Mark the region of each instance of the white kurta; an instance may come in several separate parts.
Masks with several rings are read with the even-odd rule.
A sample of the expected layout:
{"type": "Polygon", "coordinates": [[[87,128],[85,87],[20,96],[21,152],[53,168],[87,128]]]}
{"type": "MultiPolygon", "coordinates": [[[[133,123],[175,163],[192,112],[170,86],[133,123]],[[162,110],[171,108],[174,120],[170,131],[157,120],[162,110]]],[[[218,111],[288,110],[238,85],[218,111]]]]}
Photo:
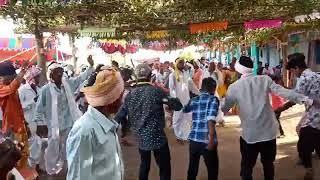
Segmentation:
{"type": "MultiPolygon", "coordinates": [[[[206,70],[203,75],[203,79],[206,78],[210,77],[214,79],[216,81],[217,85],[217,87],[223,84],[223,77],[222,72],[217,69],[214,73],[210,73],[210,72],[206,70]]],[[[216,88],[215,96],[219,98],[220,104],[218,114],[216,118],[217,122],[221,123],[224,122],[224,114],[221,109],[221,104],[223,104],[224,99],[220,98],[218,92],[217,94],[217,90],[216,88]]]]}
{"type": "MultiPolygon", "coordinates": [[[[189,72],[186,72],[180,73],[180,77],[178,82],[178,80],[176,80],[175,74],[174,72],[170,74],[169,78],[169,82],[170,96],[179,98],[183,106],[187,105],[190,99],[190,92],[192,92],[195,94],[200,94],[199,90],[198,90],[194,84],[190,75],[189,72]]],[[[192,117],[192,113],[183,113],[182,110],[180,111],[174,111],[173,116],[173,126],[175,135],[177,139],[183,140],[187,140],[191,129],[192,117]]]]}
{"type": "MultiPolygon", "coordinates": [[[[32,121],[34,117],[36,105],[35,99],[37,96],[36,92],[33,90],[29,84],[25,84],[20,87],[18,91],[19,93],[19,97],[24,113],[25,120],[28,122],[30,130],[33,136],[36,132],[36,128],[37,124],[36,123],[32,121]]],[[[37,86],[37,92],[39,93],[40,90],[37,86]]]]}
{"type": "MultiPolygon", "coordinates": [[[[28,162],[30,166],[33,167],[37,164],[40,164],[41,169],[45,169],[44,154],[44,149],[42,145],[45,140],[41,139],[40,137],[36,135],[37,125],[37,123],[32,121],[34,117],[35,113],[36,104],[35,99],[37,96],[36,92],[33,90],[29,84],[25,84],[20,87],[18,91],[19,91],[19,97],[24,113],[25,120],[28,122],[28,126],[31,132],[31,137],[29,140],[29,152],[30,150],[28,162]]],[[[37,91],[39,94],[40,88],[37,87],[37,91]]]]}

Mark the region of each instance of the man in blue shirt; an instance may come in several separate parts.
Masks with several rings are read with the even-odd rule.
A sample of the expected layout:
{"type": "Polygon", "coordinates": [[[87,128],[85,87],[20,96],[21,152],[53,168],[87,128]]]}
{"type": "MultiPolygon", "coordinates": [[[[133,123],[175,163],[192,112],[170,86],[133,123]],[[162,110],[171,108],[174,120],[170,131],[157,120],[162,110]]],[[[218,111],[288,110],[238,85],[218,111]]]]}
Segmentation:
{"type": "Polygon", "coordinates": [[[78,120],[74,124],[68,138],[66,147],[67,151],[68,169],[67,180],[124,180],[124,167],[122,157],[121,149],[117,133],[118,124],[111,118],[112,114],[116,113],[121,104],[124,87],[124,83],[120,74],[115,68],[108,68],[105,69],[97,74],[95,82],[89,81],[81,91],[84,93],[89,105],[87,112],[78,120]]]}
{"type": "Polygon", "coordinates": [[[218,144],[215,127],[216,121],[216,117],[218,113],[219,107],[219,102],[218,98],[214,95],[216,88],[216,83],[214,79],[210,77],[207,78],[203,79],[202,83],[201,92],[200,96],[198,96],[190,100],[188,104],[184,108],[184,113],[192,112],[192,125],[191,132],[189,136],[190,143],[189,152],[189,159],[188,180],[196,180],[199,164],[200,156],[203,156],[208,172],[208,180],[218,180],[218,159],[217,146],[218,144]]]}

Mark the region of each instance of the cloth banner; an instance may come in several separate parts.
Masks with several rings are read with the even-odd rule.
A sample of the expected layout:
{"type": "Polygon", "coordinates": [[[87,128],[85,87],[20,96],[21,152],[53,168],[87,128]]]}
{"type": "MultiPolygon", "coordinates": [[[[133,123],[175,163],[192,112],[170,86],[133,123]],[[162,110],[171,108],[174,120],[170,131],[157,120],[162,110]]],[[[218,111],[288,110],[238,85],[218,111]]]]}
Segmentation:
{"type": "Polygon", "coordinates": [[[212,22],[210,23],[193,24],[192,24],[189,26],[191,34],[205,33],[215,31],[226,30],[228,27],[228,22],[212,22]]]}
{"type": "Polygon", "coordinates": [[[246,30],[251,30],[263,28],[280,28],[282,25],[282,20],[278,19],[274,19],[276,20],[259,20],[247,22],[244,23],[245,29],[246,30]]]}
{"type": "Polygon", "coordinates": [[[9,1],[7,0],[0,0],[0,6],[2,6],[7,5],[9,1]]]}
{"type": "Polygon", "coordinates": [[[162,31],[153,31],[147,32],[146,37],[148,39],[161,39],[169,36],[169,35],[168,31],[164,31],[166,30],[162,31]]]}
{"type": "Polygon", "coordinates": [[[81,30],[77,31],[79,32],[81,36],[92,37],[101,37],[99,38],[108,37],[114,37],[115,35],[115,28],[97,28],[92,27],[88,28],[85,28],[81,30]]]}
{"type": "Polygon", "coordinates": [[[0,48],[3,49],[29,49],[35,46],[36,45],[35,40],[34,38],[24,38],[19,37],[15,38],[0,38],[0,48]]]}

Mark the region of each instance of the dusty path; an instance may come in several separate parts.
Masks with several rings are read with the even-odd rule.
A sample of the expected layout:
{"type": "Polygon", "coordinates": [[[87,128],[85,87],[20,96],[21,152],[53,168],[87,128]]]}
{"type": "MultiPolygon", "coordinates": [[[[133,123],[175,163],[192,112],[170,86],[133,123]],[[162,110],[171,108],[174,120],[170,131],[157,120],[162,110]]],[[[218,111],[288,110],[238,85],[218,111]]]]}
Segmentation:
{"type": "MultiPolygon", "coordinates": [[[[276,170],[276,180],[302,180],[304,174],[303,167],[296,165],[297,160],[296,143],[298,138],[295,132],[295,127],[300,118],[303,107],[299,106],[295,106],[295,107],[282,114],[282,119],[283,127],[287,137],[278,140],[278,144],[277,159],[275,164],[276,170]]],[[[235,180],[240,179],[239,173],[240,171],[240,161],[239,138],[239,130],[240,132],[239,123],[236,117],[230,117],[226,119],[230,122],[223,128],[218,128],[219,148],[219,156],[220,164],[219,179],[224,180],[235,180]]],[[[186,144],[182,146],[176,143],[171,129],[167,129],[167,134],[169,138],[169,142],[172,160],[172,180],[185,180],[186,178],[188,163],[188,145],[186,144]]],[[[125,162],[125,180],[136,180],[138,176],[138,169],[140,160],[136,145],[133,147],[123,147],[123,151],[125,162]]],[[[258,160],[257,165],[254,171],[254,178],[258,180],[263,180],[263,172],[260,160],[258,160]]],[[[150,180],[158,180],[158,169],[153,159],[150,174],[150,180]]],[[[206,178],[206,170],[203,162],[202,162],[199,169],[198,179],[205,180],[206,178]]],[[[131,142],[135,140],[132,137],[131,142]]]]}
{"type": "MultiPolygon", "coordinates": [[[[282,122],[286,137],[278,140],[278,146],[277,159],[275,164],[276,170],[276,180],[302,180],[304,174],[303,167],[296,165],[297,160],[296,143],[298,138],[295,131],[295,127],[301,116],[301,113],[304,108],[300,106],[296,106],[282,114],[282,122]]],[[[218,128],[220,170],[219,172],[220,180],[239,180],[240,164],[239,135],[240,130],[238,117],[229,117],[225,120],[228,121],[227,126],[223,128],[218,128]]],[[[169,140],[169,144],[171,152],[172,164],[172,180],[185,180],[186,178],[188,163],[188,144],[182,145],[177,144],[173,134],[172,129],[168,129],[166,130],[169,140]]],[[[140,160],[137,147],[136,145],[131,147],[122,147],[125,164],[125,180],[136,180],[138,176],[138,172],[140,160]]],[[[263,170],[259,159],[257,165],[254,171],[254,180],[263,180],[263,170]]],[[[153,158],[149,178],[151,180],[158,180],[158,169],[153,158]]],[[[199,169],[198,180],[206,180],[206,170],[203,162],[202,161],[199,169]]],[[[66,178],[60,177],[50,178],[56,180],[61,180],[66,178]]],[[[129,141],[134,143],[134,137],[130,136],[129,141]]],[[[320,164],[319,160],[316,161],[320,164]]]]}

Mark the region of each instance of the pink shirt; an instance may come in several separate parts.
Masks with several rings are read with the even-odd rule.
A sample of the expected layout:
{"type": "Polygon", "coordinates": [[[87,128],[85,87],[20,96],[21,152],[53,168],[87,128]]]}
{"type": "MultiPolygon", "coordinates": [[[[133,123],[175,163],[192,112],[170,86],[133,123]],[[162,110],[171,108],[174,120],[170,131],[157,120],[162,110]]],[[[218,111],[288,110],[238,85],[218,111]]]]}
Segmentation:
{"type": "Polygon", "coordinates": [[[192,78],[194,83],[199,90],[200,88],[200,87],[202,79],[203,72],[200,68],[196,70],[193,76],[193,78],[192,78]]]}

